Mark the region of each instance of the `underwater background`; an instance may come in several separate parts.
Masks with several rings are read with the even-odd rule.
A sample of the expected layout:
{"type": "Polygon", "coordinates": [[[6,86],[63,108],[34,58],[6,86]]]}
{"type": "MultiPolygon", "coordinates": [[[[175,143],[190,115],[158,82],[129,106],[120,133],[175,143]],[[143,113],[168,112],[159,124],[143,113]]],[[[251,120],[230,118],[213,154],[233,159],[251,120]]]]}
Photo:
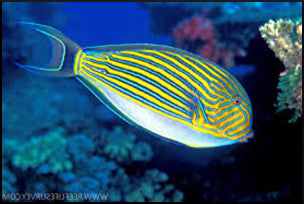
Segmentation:
{"type": "Polygon", "coordinates": [[[244,202],[277,201],[300,202],[301,198],[302,108],[302,3],[221,2],[217,3],[200,2],[142,3],[51,3],[21,3],[3,2],[2,8],[2,199],[18,201],[38,200],[103,201],[216,201],[244,202]],[[255,135],[248,143],[214,148],[191,148],[165,141],[129,125],[111,112],[83,86],[73,78],[61,78],[41,77],[20,69],[13,63],[30,64],[39,61],[46,63],[49,55],[47,49],[33,49],[40,46],[43,39],[33,37],[16,24],[19,20],[49,25],[56,28],[83,47],[109,44],[132,43],[150,43],[168,45],[184,49],[210,59],[228,70],[241,82],[250,97],[253,108],[253,127],[255,135]]]}

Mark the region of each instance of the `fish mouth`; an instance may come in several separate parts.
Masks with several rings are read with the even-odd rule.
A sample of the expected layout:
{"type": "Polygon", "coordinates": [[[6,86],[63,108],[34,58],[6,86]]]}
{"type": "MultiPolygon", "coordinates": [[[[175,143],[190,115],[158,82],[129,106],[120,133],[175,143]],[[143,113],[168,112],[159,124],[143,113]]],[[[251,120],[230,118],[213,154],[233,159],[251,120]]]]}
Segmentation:
{"type": "Polygon", "coordinates": [[[246,136],[238,140],[238,141],[243,143],[247,143],[250,138],[253,138],[254,134],[254,132],[252,129],[246,136]]]}
{"type": "Polygon", "coordinates": [[[254,131],[252,130],[245,136],[242,137],[238,139],[230,138],[229,136],[219,129],[217,130],[220,132],[223,137],[228,139],[237,141],[241,143],[247,143],[250,138],[251,140],[254,136],[254,131]]]}
{"type": "Polygon", "coordinates": [[[225,138],[232,140],[238,140],[240,142],[247,142],[248,140],[249,139],[254,137],[254,131],[253,131],[251,127],[250,130],[246,135],[241,137],[237,139],[232,137],[233,136],[230,136],[224,132],[222,130],[219,126],[218,122],[215,117],[216,124],[216,128],[219,133],[225,138]]]}
{"type": "Polygon", "coordinates": [[[249,133],[249,134],[246,138],[246,139],[250,139],[250,138],[254,137],[254,131],[252,129],[249,133]]]}

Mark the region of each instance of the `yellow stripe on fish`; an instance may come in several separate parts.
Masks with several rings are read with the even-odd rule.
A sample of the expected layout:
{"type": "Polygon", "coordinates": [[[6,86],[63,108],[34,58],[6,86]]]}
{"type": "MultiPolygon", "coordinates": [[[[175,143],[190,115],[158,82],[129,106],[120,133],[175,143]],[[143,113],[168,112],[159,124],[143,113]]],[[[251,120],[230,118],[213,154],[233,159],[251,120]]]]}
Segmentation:
{"type": "Polygon", "coordinates": [[[161,137],[193,147],[213,147],[243,142],[253,136],[252,125],[252,113],[250,99],[242,86],[230,73],[206,59],[182,50],[166,46],[146,44],[134,44],[103,46],[87,48],[82,48],[74,42],[52,27],[31,23],[22,23],[48,36],[53,44],[57,42],[60,46],[53,46],[54,52],[58,54],[53,56],[49,67],[36,67],[17,64],[21,67],[40,74],[59,76],[74,76],[99,99],[116,114],[129,123],[161,137]]]}

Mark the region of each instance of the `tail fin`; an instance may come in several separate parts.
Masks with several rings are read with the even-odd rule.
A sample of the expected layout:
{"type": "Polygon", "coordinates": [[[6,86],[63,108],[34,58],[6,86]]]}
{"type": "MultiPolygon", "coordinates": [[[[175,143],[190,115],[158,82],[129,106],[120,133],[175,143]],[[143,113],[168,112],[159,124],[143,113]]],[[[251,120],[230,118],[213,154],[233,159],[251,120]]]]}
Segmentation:
{"type": "Polygon", "coordinates": [[[32,66],[28,65],[23,65],[16,62],[14,63],[19,67],[38,74],[49,76],[53,76],[58,77],[63,76],[67,77],[76,76],[73,72],[74,57],[76,53],[81,47],[61,33],[61,32],[49,26],[38,24],[27,22],[19,22],[19,24],[27,26],[37,31],[46,35],[52,44],[52,55],[49,64],[45,67],[32,66]]]}

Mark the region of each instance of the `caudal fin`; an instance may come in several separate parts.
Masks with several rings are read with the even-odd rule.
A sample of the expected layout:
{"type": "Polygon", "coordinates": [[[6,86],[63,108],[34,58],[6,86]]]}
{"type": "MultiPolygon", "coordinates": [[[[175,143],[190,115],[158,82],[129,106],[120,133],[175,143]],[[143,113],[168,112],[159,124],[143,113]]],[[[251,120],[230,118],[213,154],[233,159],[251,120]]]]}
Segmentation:
{"type": "Polygon", "coordinates": [[[52,44],[52,55],[49,64],[45,67],[34,66],[28,65],[23,65],[16,62],[14,63],[19,67],[35,73],[48,76],[63,77],[70,77],[75,75],[73,71],[74,57],[77,51],[82,48],[78,45],[59,31],[52,27],[44,25],[34,23],[26,22],[18,22],[18,24],[24,25],[41,33],[46,35],[52,44]]]}

